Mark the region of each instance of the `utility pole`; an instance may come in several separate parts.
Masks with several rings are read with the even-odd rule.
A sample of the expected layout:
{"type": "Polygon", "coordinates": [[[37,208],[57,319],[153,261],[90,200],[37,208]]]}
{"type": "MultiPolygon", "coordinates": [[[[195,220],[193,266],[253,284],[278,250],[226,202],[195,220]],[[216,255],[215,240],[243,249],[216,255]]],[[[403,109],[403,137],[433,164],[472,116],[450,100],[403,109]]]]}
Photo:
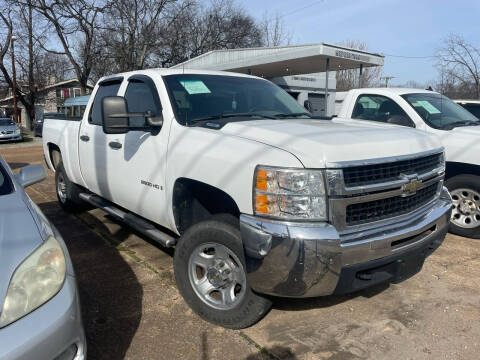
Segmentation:
{"type": "Polygon", "coordinates": [[[18,122],[18,116],[17,101],[16,86],[17,88],[16,79],[15,61],[14,54],[14,42],[17,38],[16,36],[12,35],[10,40],[11,44],[11,48],[12,68],[12,77],[13,103],[13,119],[17,124],[18,122]]]}
{"type": "Polygon", "coordinates": [[[396,78],[393,76],[384,76],[386,77],[381,77],[380,80],[385,79],[385,87],[388,88],[389,86],[389,82],[390,80],[396,78]]]}

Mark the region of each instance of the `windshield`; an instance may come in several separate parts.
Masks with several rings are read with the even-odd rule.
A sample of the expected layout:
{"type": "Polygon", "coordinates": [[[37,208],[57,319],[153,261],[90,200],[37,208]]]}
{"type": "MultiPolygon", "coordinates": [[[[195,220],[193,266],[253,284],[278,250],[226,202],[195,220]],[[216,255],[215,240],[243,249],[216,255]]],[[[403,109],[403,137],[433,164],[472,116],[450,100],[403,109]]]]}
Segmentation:
{"type": "Polygon", "coordinates": [[[3,195],[5,195],[11,193],[13,190],[12,184],[11,184],[10,180],[7,175],[6,172],[0,164],[0,196],[3,195]]]}
{"type": "Polygon", "coordinates": [[[402,96],[415,110],[429,126],[438,129],[448,130],[458,126],[480,125],[480,120],[462,107],[443,95],[432,93],[419,93],[417,94],[406,94],[402,96]]]}
{"type": "Polygon", "coordinates": [[[16,124],[12,121],[14,120],[8,119],[0,119],[0,126],[7,126],[14,125],[16,124]]]}
{"type": "Polygon", "coordinates": [[[164,79],[172,101],[172,105],[176,112],[178,121],[183,125],[205,120],[224,119],[228,121],[250,120],[256,117],[260,119],[294,117],[312,117],[305,108],[298,104],[296,100],[283,90],[270,82],[265,80],[246,77],[215,75],[183,74],[165,76],[164,79]]]}

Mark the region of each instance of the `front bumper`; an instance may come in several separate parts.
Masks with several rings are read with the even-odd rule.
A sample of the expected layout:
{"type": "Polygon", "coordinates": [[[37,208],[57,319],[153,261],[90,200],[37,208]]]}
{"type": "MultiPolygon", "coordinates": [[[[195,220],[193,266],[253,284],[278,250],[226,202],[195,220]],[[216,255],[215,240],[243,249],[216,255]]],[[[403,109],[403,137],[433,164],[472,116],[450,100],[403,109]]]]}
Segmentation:
{"type": "Polygon", "coordinates": [[[22,134],[18,135],[10,134],[6,134],[8,135],[0,135],[0,142],[5,141],[16,141],[24,139],[22,134]]]}
{"type": "Polygon", "coordinates": [[[75,278],[70,275],[67,275],[64,285],[58,294],[46,303],[31,313],[11,324],[0,329],[0,360],[28,359],[45,360],[59,359],[64,360],[82,360],[86,358],[86,342],[82,324],[80,308],[75,278]]]}
{"type": "Polygon", "coordinates": [[[451,198],[448,191],[444,188],[439,199],[419,217],[406,221],[391,224],[388,230],[382,226],[376,233],[369,230],[368,234],[360,232],[354,235],[342,236],[333,225],[325,223],[293,223],[273,221],[241,214],[240,225],[244,247],[248,280],[252,289],[260,293],[286,297],[313,297],[355,291],[384,282],[399,282],[417,273],[421,268],[426,257],[434,251],[443,241],[447,232],[451,214],[451,198]]]}

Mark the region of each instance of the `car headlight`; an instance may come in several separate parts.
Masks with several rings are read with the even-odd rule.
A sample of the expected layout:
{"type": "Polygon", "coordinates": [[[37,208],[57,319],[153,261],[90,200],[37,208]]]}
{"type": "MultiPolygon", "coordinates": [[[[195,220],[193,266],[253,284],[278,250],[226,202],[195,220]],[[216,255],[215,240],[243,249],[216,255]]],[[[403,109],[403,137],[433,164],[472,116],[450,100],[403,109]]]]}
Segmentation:
{"type": "Polygon", "coordinates": [[[327,220],[327,204],[325,192],[325,184],[323,170],[291,169],[257,166],[254,177],[253,209],[255,214],[275,218],[293,220],[310,220],[323,221],[327,220]]]}
{"type": "Polygon", "coordinates": [[[59,243],[54,237],[50,236],[46,241],[23,261],[15,271],[10,282],[0,315],[0,328],[5,326],[28,314],[52,298],[61,288],[65,279],[66,273],[66,265],[64,253],[59,243]]]}
{"type": "Polygon", "coordinates": [[[21,134],[21,129],[16,129],[14,132],[14,134],[19,135],[21,134]]]}

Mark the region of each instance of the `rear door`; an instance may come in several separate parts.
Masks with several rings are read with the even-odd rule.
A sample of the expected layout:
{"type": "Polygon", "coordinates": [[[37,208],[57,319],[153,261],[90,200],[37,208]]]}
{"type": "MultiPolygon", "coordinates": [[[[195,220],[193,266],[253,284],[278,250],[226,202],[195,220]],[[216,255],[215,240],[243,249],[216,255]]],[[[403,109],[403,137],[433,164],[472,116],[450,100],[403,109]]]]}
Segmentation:
{"type": "Polygon", "coordinates": [[[118,92],[123,79],[121,76],[117,78],[111,78],[100,83],[95,93],[92,104],[89,110],[88,116],[84,116],[80,129],[79,138],[79,151],[81,172],[85,182],[89,190],[108,199],[112,199],[112,191],[107,176],[108,172],[108,168],[114,165],[107,161],[108,149],[107,135],[103,132],[102,125],[102,118],[101,109],[102,99],[107,96],[116,96],[118,92]]]}

